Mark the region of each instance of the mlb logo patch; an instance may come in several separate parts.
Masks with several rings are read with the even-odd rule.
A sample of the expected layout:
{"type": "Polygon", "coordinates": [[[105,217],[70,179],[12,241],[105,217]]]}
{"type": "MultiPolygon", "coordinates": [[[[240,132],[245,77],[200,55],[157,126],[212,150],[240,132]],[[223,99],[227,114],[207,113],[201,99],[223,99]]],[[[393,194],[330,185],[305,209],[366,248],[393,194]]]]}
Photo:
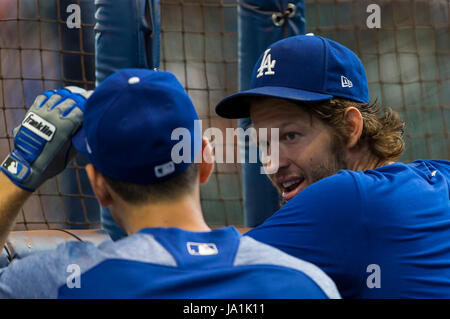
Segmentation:
{"type": "Polygon", "coordinates": [[[161,165],[155,166],[154,171],[155,169],[155,176],[159,178],[162,177],[166,176],[174,172],[175,170],[175,164],[171,161],[161,165]]]}
{"type": "Polygon", "coordinates": [[[218,251],[217,246],[213,243],[205,243],[187,242],[187,248],[190,255],[198,255],[202,256],[213,255],[217,255],[218,251]]]}
{"type": "Polygon", "coordinates": [[[11,156],[8,156],[4,162],[2,164],[2,168],[9,172],[10,174],[15,175],[17,175],[19,171],[20,173],[21,168],[21,164],[11,156]]]}
{"type": "Polygon", "coordinates": [[[21,181],[27,178],[30,172],[30,170],[27,166],[22,163],[17,159],[10,154],[3,162],[1,165],[1,169],[8,175],[13,176],[16,181],[21,181]]]}

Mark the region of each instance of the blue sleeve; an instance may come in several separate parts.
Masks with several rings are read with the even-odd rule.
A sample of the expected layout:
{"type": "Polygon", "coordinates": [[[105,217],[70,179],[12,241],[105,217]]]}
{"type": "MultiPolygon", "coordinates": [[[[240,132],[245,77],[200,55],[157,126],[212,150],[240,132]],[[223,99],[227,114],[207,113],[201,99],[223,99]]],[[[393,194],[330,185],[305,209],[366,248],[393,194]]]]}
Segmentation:
{"type": "Polygon", "coordinates": [[[257,240],[275,247],[291,255],[315,264],[333,279],[343,297],[351,297],[357,295],[356,289],[362,288],[365,283],[367,275],[366,270],[369,251],[367,230],[362,205],[363,197],[355,180],[354,172],[346,171],[340,171],[339,173],[315,183],[307,188],[287,203],[262,225],[253,229],[246,234],[257,240]]]}

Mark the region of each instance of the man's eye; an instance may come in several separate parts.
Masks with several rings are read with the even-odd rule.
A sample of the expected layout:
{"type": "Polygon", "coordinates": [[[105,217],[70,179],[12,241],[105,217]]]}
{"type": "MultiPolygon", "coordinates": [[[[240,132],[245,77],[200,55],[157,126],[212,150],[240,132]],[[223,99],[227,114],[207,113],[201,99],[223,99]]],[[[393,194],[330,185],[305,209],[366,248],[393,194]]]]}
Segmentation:
{"type": "Polygon", "coordinates": [[[299,134],[292,132],[287,133],[285,135],[285,139],[289,141],[291,141],[295,139],[298,135],[299,134]]]}

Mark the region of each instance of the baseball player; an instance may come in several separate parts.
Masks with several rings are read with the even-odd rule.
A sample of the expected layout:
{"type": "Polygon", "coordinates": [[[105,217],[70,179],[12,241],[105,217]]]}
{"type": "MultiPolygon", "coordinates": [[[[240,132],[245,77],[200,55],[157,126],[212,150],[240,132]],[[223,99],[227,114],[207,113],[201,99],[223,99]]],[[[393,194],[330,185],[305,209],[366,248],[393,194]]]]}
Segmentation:
{"type": "Polygon", "coordinates": [[[1,164],[0,185],[0,234],[3,243],[23,203],[45,180],[62,171],[74,154],[72,144],[81,152],[87,153],[90,161],[85,169],[100,205],[109,207],[115,220],[129,236],[119,241],[106,241],[98,247],[86,242],[66,242],[55,250],[31,255],[0,270],[0,297],[37,298],[339,298],[339,293],[330,278],[312,264],[302,261],[248,237],[244,237],[233,227],[210,230],[202,217],[199,184],[206,182],[213,168],[212,160],[193,163],[196,156],[212,157],[211,148],[201,134],[195,134],[198,117],[191,101],[181,85],[172,74],[167,72],[136,69],[124,69],[109,77],[92,93],[70,88],[44,93],[38,97],[15,132],[14,149],[1,164]],[[182,143],[186,161],[176,161],[178,143],[182,143]],[[71,275],[78,269],[78,277],[71,275]]]}
{"type": "Polygon", "coordinates": [[[333,279],[343,297],[364,298],[450,298],[450,162],[443,160],[417,160],[407,165],[396,161],[405,149],[402,137],[404,124],[393,110],[380,108],[370,103],[367,81],[363,65],[354,53],[340,44],[319,36],[307,35],[287,38],[271,45],[261,56],[254,68],[250,89],[223,99],[216,107],[217,115],[228,118],[251,118],[256,129],[266,128],[269,133],[274,127],[279,130],[279,165],[275,168],[271,162],[264,164],[274,172],[268,176],[283,198],[285,205],[262,224],[245,235],[278,248],[292,255],[316,264],[333,279]]]}

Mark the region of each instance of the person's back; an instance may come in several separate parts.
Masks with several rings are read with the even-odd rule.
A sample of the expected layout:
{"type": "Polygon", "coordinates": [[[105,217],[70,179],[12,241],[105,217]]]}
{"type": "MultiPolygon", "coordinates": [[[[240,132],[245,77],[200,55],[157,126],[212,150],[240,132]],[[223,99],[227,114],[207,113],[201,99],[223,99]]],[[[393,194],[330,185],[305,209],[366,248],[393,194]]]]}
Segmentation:
{"type": "Polygon", "coordinates": [[[16,148],[3,163],[0,178],[0,218],[0,239],[5,237],[5,230],[17,216],[20,208],[31,193],[44,181],[64,168],[70,153],[70,137],[74,134],[73,142],[78,151],[87,154],[90,162],[85,168],[93,190],[100,204],[111,209],[112,216],[130,237],[114,243],[109,241],[99,247],[86,243],[65,243],[55,250],[34,255],[15,262],[0,271],[0,296],[22,298],[340,298],[332,280],[317,268],[268,246],[242,236],[232,227],[211,231],[203,217],[200,199],[200,184],[206,183],[213,169],[212,150],[207,140],[201,136],[198,125],[198,116],[190,98],[176,78],[169,72],[134,69],[124,69],[104,80],[87,101],[84,109],[84,97],[67,89],[43,94],[37,98],[29,113],[53,129],[52,136],[40,140],[39,150],[31,144],[37,140],[36,128],[20,126],[15,142],[16,148]],[[21,166],[17,170],[9,169],[11,163],[20,161],[21,166]],[[31,146],[35,151],[32,157],[25,154],[31,146]],[[80,123],[83,114],[83,125],[79,133],[75,133],[80,123]],[[59,154],[62,158],[59,163],[55,154],[59,154]],[[36,161],[41,167],[32,167],[36,161]]]}
{"type": "Polygon", "coordinates": [[[343,297],[374,298],[450,298],[450,162],[441,160],[419,160],[409,164],[395,163],[372,170],[360,171],[343,170],[310,186],[291,200],[262,225],[250,231],[247,235],[280,249],[292,255],[312,262],[326,272],[335,282],[343,297]]]}
{"type": "Polygon", "coordinates": [[[382,284],[380,289],[368,289],[366,285],[362,295],[373,297],[382,296],[396,298],[400,297],[411,298],[450,298],[450,162],[441,160],[418,160],[409,164],[396,163],[374,170],[369,170],[364,173],[358,172],[360,183],[361,191],[366,194],[364,210],[368,232],[368,240],[371,244],[368,254],[375,264],[379,260],[382,284]]]}
{"type": "Polygon", "coordinates": [[[313,265],[299,260],[271,247],[239,234],[233,226],[207,232],[191,232],[176,228],[148,228],[117,242],[108,241],[102,244],[98,248],[91,244],[76,242],[69,242],[62,245],[55,251],[33,255],[20,262],[12,262],[6,275],[1,275],[0,292],[3,297],[36,298],[180,298],[220,299],[236,298],[240,299],[271,298],[340,298],[335,285],[323,272],[313,265]],[[72,273],[75,267],[80,270],[77,278],[72,273]],[[14,287],[12,294],[4,295],[9,287],[14,287]]]}

